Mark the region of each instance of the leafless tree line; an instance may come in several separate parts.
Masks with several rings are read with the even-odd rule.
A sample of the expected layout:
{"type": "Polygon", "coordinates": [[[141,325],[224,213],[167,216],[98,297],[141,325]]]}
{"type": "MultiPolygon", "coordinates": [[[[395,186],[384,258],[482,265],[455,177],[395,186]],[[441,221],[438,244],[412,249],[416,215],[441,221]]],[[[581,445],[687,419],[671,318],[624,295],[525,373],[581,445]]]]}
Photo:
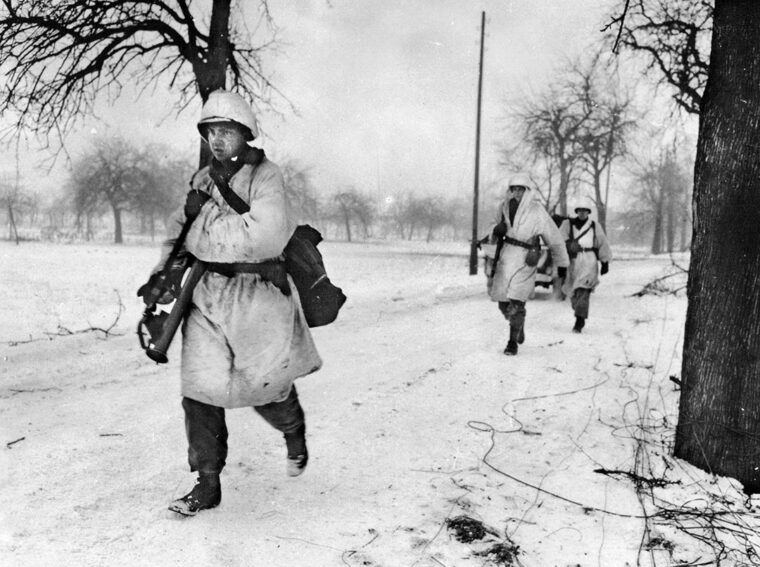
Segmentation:
{"type": "Polygon", "coordinates": [[[597,52],[567,62],[558,68],[552,81],[540,92],[513,93],[513,102],[506,107],[506,137],[500,148],[501,164],[509,170],[528,169],[533,174],[544,204],[550,212],[565,218],[584,197],[594,203],[598,221],[611,236],[613,241],[639,245],[649,242],[652,254],[688,249],[691,229],[690,198],[692,160],[684,157],[694,150],[682,137],[660,132],[645,131],[646,113],[638,108],[633,86],[621,79],[616,62],[597,52]],[[618,210],[610,210],[610,195],[617,196],[618,210]]]}
{"type": "MultiPolygon", "coordinates": [[[[173,153],[170,147],[159,145],[141,147],[119,136],[97,139],[83,155],[73,160],[70,174],[61,183],[64,192],[52,202],[43,206],[38,194],[10,181],[0,181],[0,221],[4,215],[13,239],[18,237],[18,226],[24,224],[34,238],[80,240],[102,239],[103,231],[116,243],[122,243],[126,232],[154,239],[162,234],[167,221],[182,204],[191,173],[194,169],[192,156],[173,153]]],[[[411,189],[384,198],[350,185],[326,193],[314,185],[310,169],[293,160],[286,160],[282,166],[288,198],[300,222],[311,224],[321,230],[325,237],[350,241],[359,239],[388,238],[414,240],[454,239],[465,240],[469,229],[468,204],[464,198],[418,195],[411,189]]]]}

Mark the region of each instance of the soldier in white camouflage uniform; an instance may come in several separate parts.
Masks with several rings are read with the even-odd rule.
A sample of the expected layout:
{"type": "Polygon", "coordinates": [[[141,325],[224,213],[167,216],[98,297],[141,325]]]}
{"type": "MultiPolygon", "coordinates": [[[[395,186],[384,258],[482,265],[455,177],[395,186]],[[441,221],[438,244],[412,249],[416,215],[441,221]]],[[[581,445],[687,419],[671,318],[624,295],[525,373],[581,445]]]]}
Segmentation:
{"type": "Polygon", "coordinates": [[[204,104],[198,126],[201,136],[208,141],[214,160],[194,174],[184,208],[171,225],[169,239],[165,244],[162,265],[187,218],[193,220],[183,248],[209,267],[196,287],[183,326],[181,374],[190,470],[198,472],[198,480],[191,492],[171,503],[170,510],[187,516],[218,505],[221,500],[220,474],[226,463],[227,450],[226,408],[251,407],[284,435],[287,448],[287,475],[299,476],[308,461],[304,416],[293,381],[319,369],[322,363],[302,311],[295,285],[283,270],[277,279],[266,276],[282,265],[282,253],[297,225],[289,208],[279,167],[267,159],[262,151],[247,144],[259,134],[252,109],[238,94],[215,90],[204,104]],[[221,194],[219,185],[225,185],[250,206],[250,211],[239,215],[221,194]]]}

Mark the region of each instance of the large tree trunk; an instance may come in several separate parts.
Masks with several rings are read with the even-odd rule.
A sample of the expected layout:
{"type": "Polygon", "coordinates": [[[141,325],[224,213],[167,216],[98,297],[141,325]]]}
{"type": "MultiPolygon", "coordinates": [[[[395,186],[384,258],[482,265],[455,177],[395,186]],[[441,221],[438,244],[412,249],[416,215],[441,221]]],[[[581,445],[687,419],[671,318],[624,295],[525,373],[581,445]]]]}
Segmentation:
{"type": "Polygon", "coordinates": [[[757,153],[760,142],[760,3],[755,0],[716,0],[709,73],[702,104],[695,169],[694,210],[692,256],[688,285],[688,307],[685,327],[680,408],[675,444],[675,455],[705,470],[738,479],[748,493],[760,492],[760,314],[760,163],[757,153]]]}
{"type": "MultiPolygon", "coordinates": [[[[231,0],[213,0],[211,18],[209,29],[209,53],[197,53],[193,62],[193,67],[197,85],[203,104],[207,100],[210,93],[218,89],[224,89],[226,85],[226,75],[231,56],[229,37],[229,24],[231,4],[231,0]]],[[[203,167],[211,162],[212,157],[209,146],[205,141],[201,140],[199,154],[199,167],[203,167]]]]}

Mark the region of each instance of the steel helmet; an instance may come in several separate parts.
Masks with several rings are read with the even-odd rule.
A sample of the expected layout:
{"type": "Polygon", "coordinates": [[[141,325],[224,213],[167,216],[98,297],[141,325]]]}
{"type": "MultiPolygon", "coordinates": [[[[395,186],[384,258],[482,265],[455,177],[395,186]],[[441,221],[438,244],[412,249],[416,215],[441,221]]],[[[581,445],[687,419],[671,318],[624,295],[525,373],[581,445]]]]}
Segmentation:
{"type": "Polygon", "coordinates": [[[509,178],[508,187],[516,186],[520,186],[525,187],[528,189],[533,189],[534,185],[530,177],[527,173],[523,172],[519,172],[514,174],[509,178]]]}
{"type": "Polygon", "coordinates": [[[240,95],[220,89],[215,91],[211,92],[201,111],[201,117],[197,125],[199,131],[204,140],[207,140],[206,125],[213,123],[230,122],[237,124],[245,128],[248,141],[255,139],[259,134],[255,116],[251,107],[240,95]]]}
{"type": "Polygon", "coordinates": [[[578,210],[583,209],[587,210],[589,215],[593,213],[595,209],[595,202],[589,198],[585,197],[574,204],[573,210],[577,215],[578,210]]]}

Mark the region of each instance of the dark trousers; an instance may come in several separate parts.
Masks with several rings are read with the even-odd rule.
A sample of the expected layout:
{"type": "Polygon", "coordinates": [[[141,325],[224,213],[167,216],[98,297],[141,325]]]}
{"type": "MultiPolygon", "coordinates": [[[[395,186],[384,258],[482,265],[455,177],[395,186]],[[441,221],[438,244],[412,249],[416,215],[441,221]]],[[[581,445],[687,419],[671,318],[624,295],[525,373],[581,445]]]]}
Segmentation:
{"type": "Polygon", "coordinates": [[[576,288],[573,292],[571,299],[571,305],[574,311],[575,316],[579,318],[587,319],[589,314],[590,298],[591,289],[585,288],[576,288]]]}
{"type": "Polygon", "coordinates": [[[525,322],[526,314],[525,302],[516,300],[509,300],[505,302],[498,302],[499,309],[510,324],[510,340],[521,342],[520,337],[523,332],[525,322]]]}
{"type": "MultiPolygon", "coordinates": [[[[184,397],[182,403],[185,414],[185,422],[188,445],[188,460],[191,470],[203,473],[220,473],[226,464],[228,432],[226,425],[224,408],[214,406],[184,397]]],[[[271,426],[285,434],[294,433],[305,424],[304,413],[299,401],[295,386],[293,386],[288,397],[281,402],[274,402],[260,406],[254,406],[254,410],[266,420],[271,426]]]]}

